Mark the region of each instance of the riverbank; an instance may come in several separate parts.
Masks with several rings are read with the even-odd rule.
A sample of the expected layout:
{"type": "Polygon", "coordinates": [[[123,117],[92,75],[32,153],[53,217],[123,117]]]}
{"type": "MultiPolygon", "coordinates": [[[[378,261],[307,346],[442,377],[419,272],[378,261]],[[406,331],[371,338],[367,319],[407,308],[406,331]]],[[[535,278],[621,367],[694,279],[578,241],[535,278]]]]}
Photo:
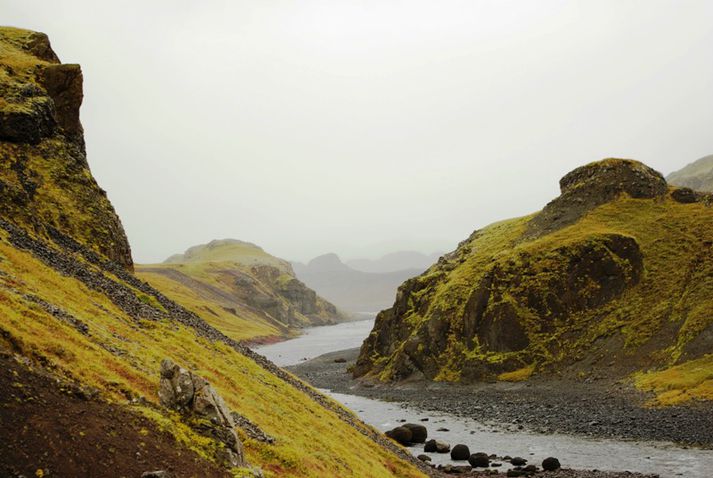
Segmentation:
{"type": "Polygon", "coordinates": [[[419,381],[390,386],[354,381],[346,370],[356,361],[359,349],[354,348],[326,354],[287,369],[314,386],[335,392],[388,401],[397,401],[425,411],[437,411],[476,420],[504,432],[527,431],[546,434],[557,433],[580,436],[641,441],[668,441],[687,446],[713,448],[713,406],[707,403],[694,403],[686,407],[649,408],[645,406],[647,397],[626,384],[609,381],[600,381],[585,383],[554,380],[531,380],[526,382],[461,385],[419,381]]]}

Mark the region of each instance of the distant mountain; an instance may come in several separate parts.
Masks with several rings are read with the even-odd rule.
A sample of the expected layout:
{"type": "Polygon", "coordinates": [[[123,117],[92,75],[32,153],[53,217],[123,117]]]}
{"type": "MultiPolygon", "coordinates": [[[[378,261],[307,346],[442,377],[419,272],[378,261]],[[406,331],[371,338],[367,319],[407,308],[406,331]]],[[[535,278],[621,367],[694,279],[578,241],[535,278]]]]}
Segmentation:
{"type": "Polygon", "coordinates": [[[681,169],[668,175],[667,182],[672,185],[691,188],[691,189],[706,192],[713,192],[713,155],[708,155],[693,162],[681,169]]]}
{"type": "Polygon", "coordinates": [[[347,319],[333,305],[320,297],[296,277],[289,262],[271,255],[255,244],[233,239],[222,239],[191,247],[185,253],[173,255],[161,264],[136,265],[137,275],[186,307],[198,313],[206,313],[207,320],[213,321],[235,339],[244,340],[262,340],[266,338],[289,336],[296,327],[331,324],[347,319]]]}
{"type": "Polygon", "coordinates": [[[383,273],[367,272],[356,270],[341,261],[337,254],[329,253],[312,259],[308,264],[293,262],[292,266],[297,277],[321,296],[333,303],[338,307],[349,312],[377,312],[388,307],[393,303],[398,286],[407,279],[417,275],[423,272],[423,268],[413,268],[383,273]]]}
{"type": "Polygon", "coordinates": [[[346,261],[346,265],[358,271],[377,273],[385,273],[410,269],[419,269],[423,272],[434,263],[435,263],[442,254],[440,253],[425,254],[417,251],[398,251],[385,255],[377,260],[367,259],[355,259],[346,261]]]}

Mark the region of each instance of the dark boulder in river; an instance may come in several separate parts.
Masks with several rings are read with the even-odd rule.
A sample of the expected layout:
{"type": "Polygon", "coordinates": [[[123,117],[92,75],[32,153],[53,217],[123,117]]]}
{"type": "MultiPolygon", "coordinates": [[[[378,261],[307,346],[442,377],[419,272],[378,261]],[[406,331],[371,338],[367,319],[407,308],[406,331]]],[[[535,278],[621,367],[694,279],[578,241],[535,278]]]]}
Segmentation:
{"type": "Polygon", "coordinates": [[[425,426],[418,424],[407,423],[402,426],[408,429],[412,432],[412,436],[411,441],[414,443],[425,443],[428,435],[427,429],[425,426]]]}
{"type": "Polygon", "coordinates": [[[451,460],[467,460],[470,456],[470,452],[468,446],[461,444],[457,444],[452,448],[451,453],[451,460]]]}
{"type": "Polygon", "coordinates": [[[393,429],[385,433],[388,437],[394,440],[403,445],[410,445],[412,438],[412,434],[411,430],[405,427],[401,426],[393,429]]]}
{"type": "Polygon", "coordinates": [[[479,452],[471,455],[468,459],[471,466],[475,468],[481,467],[482,468],[486,468],[490,466],[490,460],[488,454],[483,452],[479,452]]]}
{"type": "Polygon", "coordinates": [[[558,459],[553,457],[549,457],[545,459],[544,459],[542,463],[542,468],[546,471],[553,471],[558,469],[561,467],[560,463],[558,459]]]}

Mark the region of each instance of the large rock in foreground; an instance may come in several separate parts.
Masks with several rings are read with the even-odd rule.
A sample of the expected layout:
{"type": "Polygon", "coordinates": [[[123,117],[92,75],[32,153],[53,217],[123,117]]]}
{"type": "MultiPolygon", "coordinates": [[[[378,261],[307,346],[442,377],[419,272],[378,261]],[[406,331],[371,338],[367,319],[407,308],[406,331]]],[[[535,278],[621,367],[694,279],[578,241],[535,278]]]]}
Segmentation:
{"type": "Polygon", "coordinates": [[[190,416],[207,419],[211,425],[203,424],[198,424],[202,432],[217,439],[226,445],[224,459],[232,466],[241,466],[245,464],[243,449],[242,445],[234,429],[235,423],[230,410],[222,398],[205,379],[182,368],[169,359],[164,359],[161,364],[161,378],[159,388],[159,397],[162,405],[190,416]]]}

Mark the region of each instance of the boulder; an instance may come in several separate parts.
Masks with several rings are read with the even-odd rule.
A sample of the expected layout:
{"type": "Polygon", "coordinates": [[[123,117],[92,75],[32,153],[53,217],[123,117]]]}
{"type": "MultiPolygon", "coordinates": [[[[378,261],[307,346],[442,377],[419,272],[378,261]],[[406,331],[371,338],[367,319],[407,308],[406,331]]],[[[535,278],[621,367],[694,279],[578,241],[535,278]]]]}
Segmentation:
{"type": "Polygon", "coordinates": [[[548,457],[543,460],[542,464],[542,468],[546,471],[553,471],[558,469],[561,467],[560,463],[558,459],[553,457],[548,457]]]}
{"type": "Polygon", "coordinates": [[[698,198],[695,192],[691,189],[687,187],[683,187],[673,190],[671,193],[671,197],[677,202],[686,204],[698,202],[698,198]]]}
{"type": "Polygon", "coordinates": [[[234,429],[235,422],[230,410],[222,398],[205,379],[182,368],[171,360],[167,358],[161,362],[161,375],[159,387],[159,398],[162,405],[187,415],[191,415],[207,420],[194,424],[194,428],[202,434],[208,436],[225,445],[219,452],[218,460],[229,466],[241,466],[245,464],[244,454],[242,445],[234,429]]]}
{"type": "Polygon", "coordinates": [[[400,426],[386,432],[386,436],[401,444],[406,446],[410,444],[412,439],[412,434],[411,430],[405,427],[400,426]]]}
{"type": "Polygon", "coordinates": [[[402,426],[412,431],[412,436],[411,441],[414,443],[425,443],[428,435],[427,428],[423,425],[419,424],[407,423],[402,426]]]}
{"type": "Polygon", "coordinates": [[[421,461],[425,462],[429,462],[433,459],[431,457],[425,454],[420,454],[416,457],[421,461]]]}
{"type": "Polygon", "coordinates": [[[450,450],[450,445],[447,443],[441,440],[437,440],[435,441],[436,451],[438,453],[448,453],[450,450]]]}
{"type": "Polygon", "coordinates": [[[476,468],[480,467],[481,468],[486,468],[490,466],[490,459],[487,453],[479,452],[471,455],[468,459],[469,462],[472,467],[476,468]]]}
{"type": "Polygon", "coordinates": [[[518,456],[514,457],[510,460],[510,463],[515,466],[524,466],[527,464],[527,460],[521,457],[516,457],[518,456]]]}
{"type": "Polygon", "coordinates": [[[452,460],[460,461],[461,460],[468,460],[470,456],[470,452],[468,446],[461,444],[456,444],[451,450],[450,454],[452,460]]]}

